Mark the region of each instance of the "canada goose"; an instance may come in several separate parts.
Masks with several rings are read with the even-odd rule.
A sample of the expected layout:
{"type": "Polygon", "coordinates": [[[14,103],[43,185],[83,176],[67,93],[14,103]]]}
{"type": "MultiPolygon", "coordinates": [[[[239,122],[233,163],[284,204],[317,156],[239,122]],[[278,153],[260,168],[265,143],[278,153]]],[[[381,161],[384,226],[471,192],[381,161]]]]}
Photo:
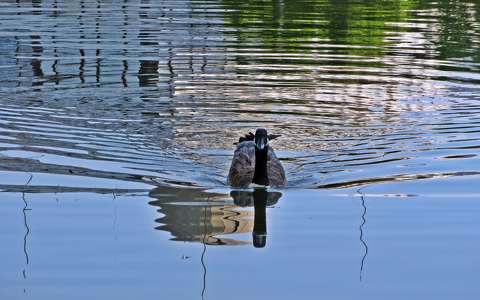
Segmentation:
{"type": "Polygon", "coordinates": [[[286,181],[285,172],[280,162],[276,156],[272,147],[268,144],[269,140],[279,137],[279,135],[271,135],[267,134],[267,130],[263,128],[256,129],[255,135],[252,133],[240,138],[233,156],[227,183],[234,187],[247,187],[252,183],[265,186],[272,186],[277,187],[285,185],[286,181]]]}

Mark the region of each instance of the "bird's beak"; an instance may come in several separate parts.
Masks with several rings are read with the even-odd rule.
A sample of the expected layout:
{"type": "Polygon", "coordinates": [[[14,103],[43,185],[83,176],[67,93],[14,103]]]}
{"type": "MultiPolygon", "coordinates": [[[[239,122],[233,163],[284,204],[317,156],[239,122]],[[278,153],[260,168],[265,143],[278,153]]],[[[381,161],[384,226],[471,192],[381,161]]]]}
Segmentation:
{"type": "Polygon", "coordinates": [[[267,142],[268,142],[266,137],[261,137],[257,138],[255,142],[256,146],[259,150],[263,150],[267,144],[267,142]]]}

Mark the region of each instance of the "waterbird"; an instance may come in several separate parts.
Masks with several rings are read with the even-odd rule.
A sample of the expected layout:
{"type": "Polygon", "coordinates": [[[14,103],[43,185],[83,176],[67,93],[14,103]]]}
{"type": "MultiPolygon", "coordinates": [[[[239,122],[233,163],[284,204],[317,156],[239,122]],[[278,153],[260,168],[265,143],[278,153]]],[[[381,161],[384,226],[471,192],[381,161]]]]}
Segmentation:
{"type": "Polygon", "coordinates": [[[268,134],[266,129],[262,128],[258,128],[254,134],[250,132],[247,135],[240,137],[235,150],[228,176],[227,182],[231,187],[245,188],[253,184],[263,186],[280,187],[285,185],[286,181],[285,171],[281,163],[275,154],[273,148],[269,145],[269,141],[279,137],[279,135],[268,134]]]}

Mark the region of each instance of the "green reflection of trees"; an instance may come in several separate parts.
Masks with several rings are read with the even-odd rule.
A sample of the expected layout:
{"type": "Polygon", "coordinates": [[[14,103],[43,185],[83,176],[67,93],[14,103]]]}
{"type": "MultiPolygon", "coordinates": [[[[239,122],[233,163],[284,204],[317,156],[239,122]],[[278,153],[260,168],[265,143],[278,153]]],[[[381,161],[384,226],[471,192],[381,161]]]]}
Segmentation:
{"type": "Polygon", "coordinates": [[[361,1],[329,0],[272,0],[268,1],[256,0],[251,0],[239,2],[235,0],[223,0],[222,2],[229,11],[227,18],[231,25],[237,29],[240,41],[246,45],[261,43],[277,50],[296,51],[314,51],[318,48],[327,44],[336,45],[342,45],[342,47],[330,47],[329,52],[359,55],[380,55],[385,44],[385,37],[388,32],[396,31],[398,29],[391,23],[404,21],[408,18],[410,8],[414,7],[416,1],[410,0],[401,0],[381,1],[371,0],[361,1]]]}
{"type": "Polygon", "coordinates": [[[371,56],[381,56],[388,43],[395,43],[385,38],[393,35],[397,32],[420,31],[426,39],[431,41],[436,51],[435,57],[441,59],[466,58],[480,61],[480,54],[478,43],[480,12],[480,4],[473,0],[390,0],[386,1],[370,0],[252,0],[220,0],[228,12],[225,16],[226,20],[235,30],[235,34],[244,47],[255,47],[260,44],[278,52],[304,52],[325,51],[336,54],[371,56]],[[418,27],[410,27],[396,26],[402,23],[423,23],[429,28],[424,31],[418,27]]]}
{"type": "Polygon", "coordinates": [[[454,59],[471,58],[477,61],[480,57],[478,42],[476,46],[473,40],[478,40],[478,22],[480,15],[479,5],[476,0],[471,2],[467,1],[452,0],[448,1],[444,0],[436,3],[427,3],[427,7],[435,7],[438,11],[438,38],[436,42],[436,47],[439,59],[454,59]]]}

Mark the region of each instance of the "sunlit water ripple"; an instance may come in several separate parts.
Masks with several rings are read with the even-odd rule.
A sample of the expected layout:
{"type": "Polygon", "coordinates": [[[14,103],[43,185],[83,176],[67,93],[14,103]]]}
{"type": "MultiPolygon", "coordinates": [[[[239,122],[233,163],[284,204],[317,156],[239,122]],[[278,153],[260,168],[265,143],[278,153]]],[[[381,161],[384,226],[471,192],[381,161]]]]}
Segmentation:
{"type": "Polygon", "coordinates": [[[35,1],[31,3],[0,1],[0,173],[3,179],[0,189],[15,190],[24,186],[31,174],[35,175],[30,188],[61,190],[90,189],[148,189],[152,183],[223,187],[235,139],[256,127],[264,127],[283,136],[272,143],[286,167],[291,188],[338,188],[387,182],[458,176],[476,176],[480,174],[478,152],[480,144],[479,6],[465,2],[453,7],[406,1],[400,10],[353,2],[347,8],[337,9],[335,3],[318,1],[272,2],[249,1],[249,5],[226,1],[122,1],[110,2],[88,1],[35,1]],[[462,20],[451,20],[449,14],[464,13],[462,20]],[[346,18],[349,9],[356,12],[346,18]]]}

